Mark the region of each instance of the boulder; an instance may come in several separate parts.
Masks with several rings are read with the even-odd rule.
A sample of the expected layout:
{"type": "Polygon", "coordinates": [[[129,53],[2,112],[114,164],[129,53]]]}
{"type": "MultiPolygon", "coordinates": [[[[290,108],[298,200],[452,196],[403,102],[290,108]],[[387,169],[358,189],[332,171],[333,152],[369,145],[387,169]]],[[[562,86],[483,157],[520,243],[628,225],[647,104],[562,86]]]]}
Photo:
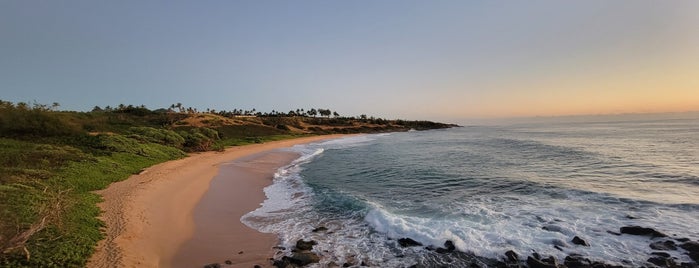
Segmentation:
{"type": "Polygon", "coordinates": [[[518,254],[514,251],[512,250],[508,250],[505,254],[506,258],[506,262],[511,263],[517,263],[519,262],[519,258],[518,254]]]}
{"type": "Polygon", "coordinates": [[[316,233],[317,232],[323,232],[329,230],[325,227],[323,226],[319,226],[321,227],[318,227],[312,230],[312,232],[316,233]]]}
{"type": "Polygon", "coordinates": [[[435,249],[435,253],[436,252],[441,254],[448,253],[455,251],[455,246],[451,240],[447,240],[444,244],[444,248],[440,247],[435,249]]]}
{"type": "Polygon", "coordinates": [[[657,256],[656,257],[652,257],[647,260],[647,262],[654,264],[660,267],[676,267],[678,266],[676,262],[672,258],[668,258],[657,256]]]}
{"type": "Polygon", "coordinates": [[[418,246],[422,246],[422,244],[410,238],[401,238],[399,239],[398,240],[398,244],[402,247],[409,247],[418,246]]]}
{"type": "Polygon", "coordinates": [[[679,246],[688,252],[687,253],[693,261],[699,263],[699,242],[694,241],[690,241],[690,242],[683,243],[683,244],[679,246]]]}
{"type": "Polygon", "coordinates": [[[575,236],[572,240],[571,242],[574,244],[579,245],[585,246],[589,247],[590,246],[586,241],[581,238],[577,236],[575,236]]]}
{"type": "Polygon", "coordinates": [[[313,247],[313,246],[317,244],[316,241],[311,240],[309,241],[305,241],[301,239],[297,241],[296,244],[295,248],[298,250],[303,251],[311,250],[313,247]]]}
{"type": "Polygon", "coordinates": [[[445,248],[449,251],[454,251],[456,248],[454,244],[451,240],[447,240],[444,244],[445,248]]]}
{"type": "Polygon", "coordinates": [[[221,268],[221,265],[218,263],[214,263],[212,264],[208,264],[203,267],[205,268],[221,268]]]}
{"type": "Polygon", "coordinates": [[[558,268],[556,264],[555,263],[555,257],[554,259],[554,263],[552,264],[542,261],[544,260],[539,260],[529,256],[526,261],[528,266],[531,268],[558,268]]]}
{"type": "Polygon", "coordinates": [[[650,236],[654,238],[657,237],[666,237],[668,236],[654,229],[637,226],[626,226],[620,228],[620,233],[625,234],[637,235],[646,236],[650,236]]]}
{"type": "Polygon", "coordinates": [[[587,268],[592,267],[592,263],[589,259],[585,258],[581,255],[577,254],[571,254],[564,259],[564,265],[569,268],[587,268]]]}
{"type": "Polygon", "coordinates": [[[293,265],[304,266],[313,263],[317,263],[320,261],[320,257],[316,254],[312,252],[296,252],[290,257],[283,257],[288,259],[290,263],[295,264],[293,265]]]}
{"type": "Polygon", "coordinates": [[[650,244],[649,247],[656,250],[677,250],[676,244],[672,241],[671,240],[667,240],[665,241],[657,241],[650,244]]]}

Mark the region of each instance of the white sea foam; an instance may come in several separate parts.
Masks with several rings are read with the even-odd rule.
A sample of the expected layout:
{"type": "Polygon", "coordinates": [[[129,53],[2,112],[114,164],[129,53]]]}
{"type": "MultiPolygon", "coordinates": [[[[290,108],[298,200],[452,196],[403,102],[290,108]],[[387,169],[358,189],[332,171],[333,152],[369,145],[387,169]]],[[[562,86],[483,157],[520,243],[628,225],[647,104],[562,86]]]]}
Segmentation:
{"type": "MultiPolygon", "coordinates": [[[[279,234],[283,246],[290,247],[299,239],[313,239],[320,243],[313,249],[323,257],[317,267],[361,260],[380,267],[397,267],[440,256],[422,247],[400,248],[395,239],[406,237],[414,239],[427,246],[441,247],[447,239],[453,241],[458,250],[493,259],[503,259],[506,251],[515,249],[522,257],[537,252],[544,256],[552,255],[561,260],[575,252],[592,260],[633,267],[647,266],[646,261],[653,251],[648,245],[654,241],[650,237],[627,235],[615,236],[607,231],[618,232],[621,226],[637,225],[655,228],[672,236],[698,239],[696,204],[658,203],[610,191],[580,186],[576,178],[546,176],[542,170],[559,174],[555,169],[570,167],[579,176],[596,178],[603,182],[607,178],[583,165],[554,162],[554,166],[529,166],[507,170],[488,169],[487,179],[505,179],[504,184],[478,191],[464,187],[460,181],[442,177],[449,175],[429,169],[426,177],[419,178],[420,169],[403,170],[418,162],[402,159],[399,172],[364,157],[369,153],[379,150],[378,162],[389,160],[393,157],[380,150],[392,149],[393,143],[384,142],[385,147],[365,146],[407,137],[411,139],[407,148],[414,148],[415,135],[430,136],[421,132],[390,135],[363,135],[294,147],[302,156],[291,164],[278,170],[273,184],[265,189],[267,198],[260,208],[244,216],[242,221],[258,230],[279,234]],[[331,158],[335,161],[361,159],[361,166],[353,166],[347,162],[332,162],[333,169],[344,168],[339,174],[351,178],[338,185],[323,184],[323,188],[310,188],[301,174],[305,166],[317,159],[319,164],[331,154],[338,156],[337,149],[355,150],[355,154],[346,154],[346,158],[331,158]],[[342,199],[338,204],[357,203],[352,213],[334,210],[329,212],[320,209],[329,198],[342,199]],[[418,186],[429,184],[427,198],[411,198],[403,195],[420,194],[401,184],[408,183],[418,186]],[[358,192],[348,189],[354,178],[366,180],[358,192]],[[577,235],[590,243],[590,247],[575,245],[570,240],[577,235]],[[326,233],[314,233],[310,230],[323,225],[330,230],[326,233]],[[384,188],[365,182],[380,179],[384,188]],[[387,194],[374,195],[374,189],[385,189],[387,194]],[[496,187],[511,187],[503,191],[496,187]],[[424,179],[437,177],[434,182],[424,179]]],[[[503,162],[502,168],[518,163],[531,152],[518,156],[520,148],[512,151],[498,143],[482,154],[482,161],[473,163],[503,162]]],[[[552,157],[570,156],[571,163],[587,161],[585,153],[573,151],[569,148],[552,148],[530,142],[521,144],[523,150],[548,150],[540,165],[552,157]]],[[[470,166],[465,172],[461,162],[456,162],[459,174],[467,174],[466,179],[480,175],[481,170],[470,166]]],[[[328,175],[326,165],[321,173],[317,173],[314,179],[331,182],[339,178],[328,175]]],[[[426,152],[406,149],[408,153],[399,156],[422,160],[426,152]]],[[[668,252],[679,262],[690,262],[682,249],[668,252]]],[[[474,156],[457,153],[448,156],[465,161],[474,156]]],[[[453,143],[441,150],[448,151],[463,143],[453,143]]],[[[603,172],[629,168],[608,166],[603,172]]],[[[449,162],[439,162],[439,169],[449,168],[449,162]]],[[[672,184],[658,184],[676,190],[680,188],[672,184]]],[[[472,147],[480,150],[480,143],[472,147]]],[[[620,184],[628,178],[621,177],[620,184]]],[[[615,161],[609,156],[606,161],[615,161]]],[[[489,181],[476,177],[485,183],[489,181]]]]}

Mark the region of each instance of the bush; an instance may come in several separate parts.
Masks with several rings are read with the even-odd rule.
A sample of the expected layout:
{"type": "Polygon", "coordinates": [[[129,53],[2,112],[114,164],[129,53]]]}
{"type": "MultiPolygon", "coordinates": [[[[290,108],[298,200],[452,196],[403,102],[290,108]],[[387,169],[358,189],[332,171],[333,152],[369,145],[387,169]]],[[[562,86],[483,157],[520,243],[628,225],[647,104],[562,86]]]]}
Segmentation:
{"type": "Polygon", "coordinates": [[[168,146],[174,146],[172,147],[182,148],[183,144],[185,143],[185,139],[174,131],[165,129],[159,129],[148,127],[131,127],[128,131],[134,134],[134,138],[136,138],[143,141],[156,143],[168,146]]]}
{"type": "Polygon", "coordinates": [[[21,138],[36,137],[50,137],[75,135],[83,132],[80,126],[72,124],[58,117],[56,113],[42,110],[30,110],[11,107],[4,107],[0,109],[0,136],[5,137],[17,137],[21,138]]]}
{"type": "Polygon", "coordinates": [[[184,131],[180,131],[178,134],[184,138],[185,142],[184,144],[185,148],[191,151],[199,151],[222,150],[224,147],[216,142],[220,139],[219,138],[218,132],[212,129],[206,128],[192,128],[188,132],[184,131]]]}

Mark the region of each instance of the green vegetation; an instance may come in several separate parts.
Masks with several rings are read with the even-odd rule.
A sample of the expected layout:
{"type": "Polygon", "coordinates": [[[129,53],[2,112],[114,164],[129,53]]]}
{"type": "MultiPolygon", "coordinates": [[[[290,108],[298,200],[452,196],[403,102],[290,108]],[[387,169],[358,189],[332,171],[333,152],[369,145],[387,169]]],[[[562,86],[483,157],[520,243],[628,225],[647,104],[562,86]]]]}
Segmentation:
{"type": "Polygon", "coordinates": [[[251,110],[216,111],[212,110],[202,113],[192,108],[185,108],[179,103],[168,108],[152,111],[142,106],[95,107],[91,112],[57,111],[57,102],[50,106],[38,104],[12,103],[0,100],[0,266],[19,267],[61,267],[84,266],[102,235],[100,229],[104,224],[96,218],[100,212],[97,204],[102,199],[92,192],[106,187],[111,183],[125,179],[149,166],[166,161],[185,157],[187,152],[222,150],[227,146],[236,146],[319,134],[400,131],[412,129],[446,128],[452,125],[421,121],[388,120],[370,117],[340,117],[338,113],[325,109],[298,110],[287,113],[262,113],[251,110]]]}

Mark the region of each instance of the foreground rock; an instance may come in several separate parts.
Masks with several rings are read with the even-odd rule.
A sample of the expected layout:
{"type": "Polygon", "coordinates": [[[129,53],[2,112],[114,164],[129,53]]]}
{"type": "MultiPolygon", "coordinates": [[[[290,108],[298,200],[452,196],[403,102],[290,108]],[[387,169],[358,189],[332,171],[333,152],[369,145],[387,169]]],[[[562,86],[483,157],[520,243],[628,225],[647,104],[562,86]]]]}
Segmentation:
{"type": "Polygon", "coordinates": [[[657,237],[666,237],[668,236],[656,230],[651,228],[647,228],[639,226],[626,226],[620,228],[620,233],[623,234],[627,234],[645,236],[650,236],[654,238],[657,237]]]}
{"type": "Polygon", "coordinates": [[[422,246],[422,244],[410,238],[401,238],[399,239],[398,240],[398,244],[402,247],[409,247],[418,246],[422,246]]]}
{"type": "Polygon", "coordinates": [[[296,241],[296,245],[292,252],[293,252],[291,256],[284,256],[279,260],[273,260],[273,266],[280,268],[285,268],[302,267],[313,263],[317,263],[320,261],[320,257],[315,253],[311,251],[316,242],[312,240],[308,241],[301,240],[296,241]]]}
{"type": "Polygon", "coordinates": [[[690,241],[680,245],[681,248],[687,251],[687,255],[694,261],[699,264],[699,242],[694,241],[690,241]]]}

